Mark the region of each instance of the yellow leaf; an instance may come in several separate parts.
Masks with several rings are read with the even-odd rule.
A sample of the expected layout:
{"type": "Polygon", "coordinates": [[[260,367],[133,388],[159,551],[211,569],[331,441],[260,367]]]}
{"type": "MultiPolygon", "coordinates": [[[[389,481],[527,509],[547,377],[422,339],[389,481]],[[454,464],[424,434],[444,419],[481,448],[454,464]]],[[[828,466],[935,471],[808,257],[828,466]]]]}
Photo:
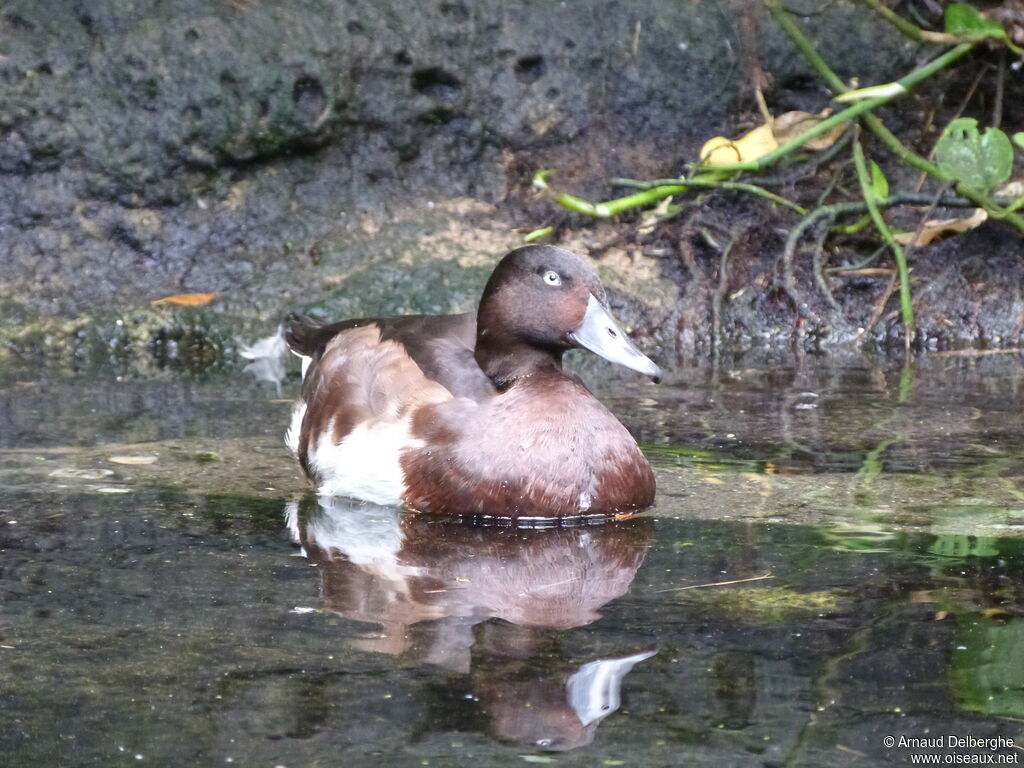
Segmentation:
{"type": "Polygon", "coordinates": [[[916,240],[914,231],[895,234],[895,240],[904,245],[912,244],[917,247],[925,246],[937,240],[973,229],[981,225],[988,217],[987,211],[979,207],[971,216],[966,217],[938,220],[927,220],[916,240]]]}
{"type": "MultiPolygon", "coordinates": [[[[775,151],[780,145],[813,128],[815,123],[830,116],[830,109],[818,114],[800,111],[787,112],[775,118],[767,116],[767,122],[757,127],[735,140],[719,136],[711,139],[704,144],[699,155],[701,163],[709,166],[730,164],[755,160],[775,151]]],[[[805,149],[820,151],[831,147],[842,135],[848,124],[843,123],[804,144],[805,149]]]]}
{"type": "Polygon", "coordinates": [[[739,150],[735,148],[733,142],[725,137],[717,136],[707,141],[701,149],[699,155],[701,163],[707,165],[718,165],[735,163],[741,161],[739,150]]]}
{"type": "Polygon", "coordinates": [[[702,163],[706,165],[718,165],[755,160],[773,151],[778,148],[778,143],[774,136],[770,125],[764,124],[748,132],[738,139],[731,141],[723,137],[716,137],[710,140],[702,147],[700,155],[702,163]]]}
{"type": "Polygon", "coordinates": [[[213,299],[217,297],[218,293],[187,293],[169,296],[150,302],[154,305],[165,304],[171,304],[185,306],[202,306],[210,303],[213,299]]]}

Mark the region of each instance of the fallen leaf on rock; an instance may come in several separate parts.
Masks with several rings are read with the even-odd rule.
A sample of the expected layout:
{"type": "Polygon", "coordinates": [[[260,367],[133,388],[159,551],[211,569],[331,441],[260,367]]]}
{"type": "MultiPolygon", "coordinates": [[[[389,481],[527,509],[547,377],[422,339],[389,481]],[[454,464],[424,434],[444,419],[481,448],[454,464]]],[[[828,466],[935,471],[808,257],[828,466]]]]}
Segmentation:
{"type": "MultiPolygon", "coordinates": [[[[1011,180],[995,191],[999,196],[1007,198],[1018,198],[1024,195],[1024,180],[1011,180]]],[[[1024,147],[1024,141],[1022,141],[1020,146],[1024,147]]],[[[1023,138],[1024,134],[1020,134],[1023,138]]]]}
{"type": "Polygon", "coordinates": [[[106,469],[87,469],[65,468],[59,468],[47,473],[49,477],[61,479],[98,480],[108,477],[114,474],[112,470],[106,469]]]}
{"type": "MultiPolygon", "coordinates": [[[[816,123],[830,116],[831,111],[827,109],[818,114],[797,110],[784,113],[776,117],[767,116],[765,123],[734,140],[719,136],[711,139],[704,144],[699,155],[701,163],[705,165],[720,165],[755,160],[776,150],[782,144],[813,128],[816,123]]],[[[821,151],[834,145],[846,130],[848,123],[843,123],[802,145],[808,150],[821,151]]]]}
{"type": "Polygon", "coordinates": [[[185,306],[203,306],[208,304],[219,295],[216,293],[186,293],[165,297],[151,302],[152,305],[169,304],[185,306]]]}
{"type": "Polygon", "coordinates": [[[926,221],[918,237],[915,240],[915,232],[907,232],[895,234],[896,241],[903,245],[908,245],[912,244],[916,247],[925,246],[939,239],[974,229],[987,220],[988,214],[984,209],[978,208],[971,216],[966,217],[926,221]]]}

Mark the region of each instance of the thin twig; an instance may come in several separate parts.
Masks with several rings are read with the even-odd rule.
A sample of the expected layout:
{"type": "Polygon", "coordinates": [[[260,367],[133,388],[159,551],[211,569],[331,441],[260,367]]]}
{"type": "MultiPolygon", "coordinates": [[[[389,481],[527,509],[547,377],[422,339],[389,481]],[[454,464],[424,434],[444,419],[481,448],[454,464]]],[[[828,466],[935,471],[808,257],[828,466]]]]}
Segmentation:
{"type": "Polygon", "coordinates": [[[860,339],[867,335],[880,320],[887,304],[895,289],[898,275],[893,272],[886,287],[871,316],[868,323],[864,327],[855,337],[855,341],[860,341],[860,339]]]}
{"type": "Polygon", "coordinates": [[[760,576],[734,580],[709,583],[659,590],[655,593],[661,593],[682,591],[694,589],[710,587],[725,586],[762,580],[771,579],[775,577],[772,573],[767,573],[760,576]]]}
{"type": "Polygon", "coordinates": [[[917,245],[921,237],[922,232],[931,218],[937,206],[946,189],[940,188],[934,197],[929,207],[919,221],[913,237],[907,245],[904,251],[905,256],[908,260],[910,255],[917,245]]]}
{"type": "Polygon", "coordinates": [[[721,333],[721,323],[722,303],[728,288],[728,259],[732,250],[740,238],[741,232],[736,232],[721,253],[719,272],[719,284],[712,298],[712,344],[713,356],[716,361],[720,356],[719,334],[721,333]]]}
{"type": "Polygon", "coordinates": [[[824,245],[825,241],[829,235],[830,226],[825,226],[820,233],[816,242],[815,246],[813,262],[813,271],[814,279],[820,291],[832,309],[837,313],[841,313],[842,309],[832,293],[825,278],[823,271],[825,258],[824,253],[824,245]]]}
{"type": "MultiPolygon", "coordinates": [[[[861,261],[851,265],[838,266],[825,268],[824,272],[836,272],[841,274],[848,273],[855,273],[871,264],[889,247],[883,243],[869,256],[861,261]]],[[[887,275],[892,270],[886,270],[887,275]]]]}
{"type": "Polygon", "coordinates": [[[1006,63],[1006,51],[1002,49],[997,69],[996,90],[995,101],[993,109],[992,125],[997,128],[1000,126],[1002,119],[1006,63]]]}

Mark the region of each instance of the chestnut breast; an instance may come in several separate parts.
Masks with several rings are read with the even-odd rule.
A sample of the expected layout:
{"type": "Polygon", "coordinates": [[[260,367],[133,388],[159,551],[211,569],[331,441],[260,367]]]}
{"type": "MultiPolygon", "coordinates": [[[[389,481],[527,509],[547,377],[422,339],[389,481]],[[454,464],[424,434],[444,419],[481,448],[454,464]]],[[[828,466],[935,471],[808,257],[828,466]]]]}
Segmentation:
{"type": "Polygon", "coordinates": [[[581,383],[559,371],[538,371],[499,394],[472,406],[461,398],[418,408],[410,427],[415,444],[404,451],[401,462],[406,488],[403,503],[415,509],[452,514],[545,518],[625,514],[652,504],[656,485],[653,472],[628,431],[581,383]]]}

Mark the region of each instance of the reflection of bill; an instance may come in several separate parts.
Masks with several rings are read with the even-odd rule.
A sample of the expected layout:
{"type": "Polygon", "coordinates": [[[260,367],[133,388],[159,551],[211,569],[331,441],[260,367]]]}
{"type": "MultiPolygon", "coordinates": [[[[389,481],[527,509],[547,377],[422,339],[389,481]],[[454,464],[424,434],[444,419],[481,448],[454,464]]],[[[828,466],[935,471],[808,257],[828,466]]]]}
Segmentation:
{"type": "Polygon", "coordinates": [[[622,680],[635,664],[654,655],[654,650],[570,665],[557,650],[559,638],[544,630],[567,630],[594,622],[602,605],[626,593],[645,556],[652,534],[652,521],[641,519],[591,526],[534,530],[478,526],[415,515],[406,515],[393,508],[327,498],[286,506],[289,530],[308,558],[319,566],[324,607],[347,618],[379,624],[382,630],[353,641],[362,650],[405,656],[471,675],[471,688],[496,737],[556,751],[589,744],[599,721],[619,708],[622,680]]]}

